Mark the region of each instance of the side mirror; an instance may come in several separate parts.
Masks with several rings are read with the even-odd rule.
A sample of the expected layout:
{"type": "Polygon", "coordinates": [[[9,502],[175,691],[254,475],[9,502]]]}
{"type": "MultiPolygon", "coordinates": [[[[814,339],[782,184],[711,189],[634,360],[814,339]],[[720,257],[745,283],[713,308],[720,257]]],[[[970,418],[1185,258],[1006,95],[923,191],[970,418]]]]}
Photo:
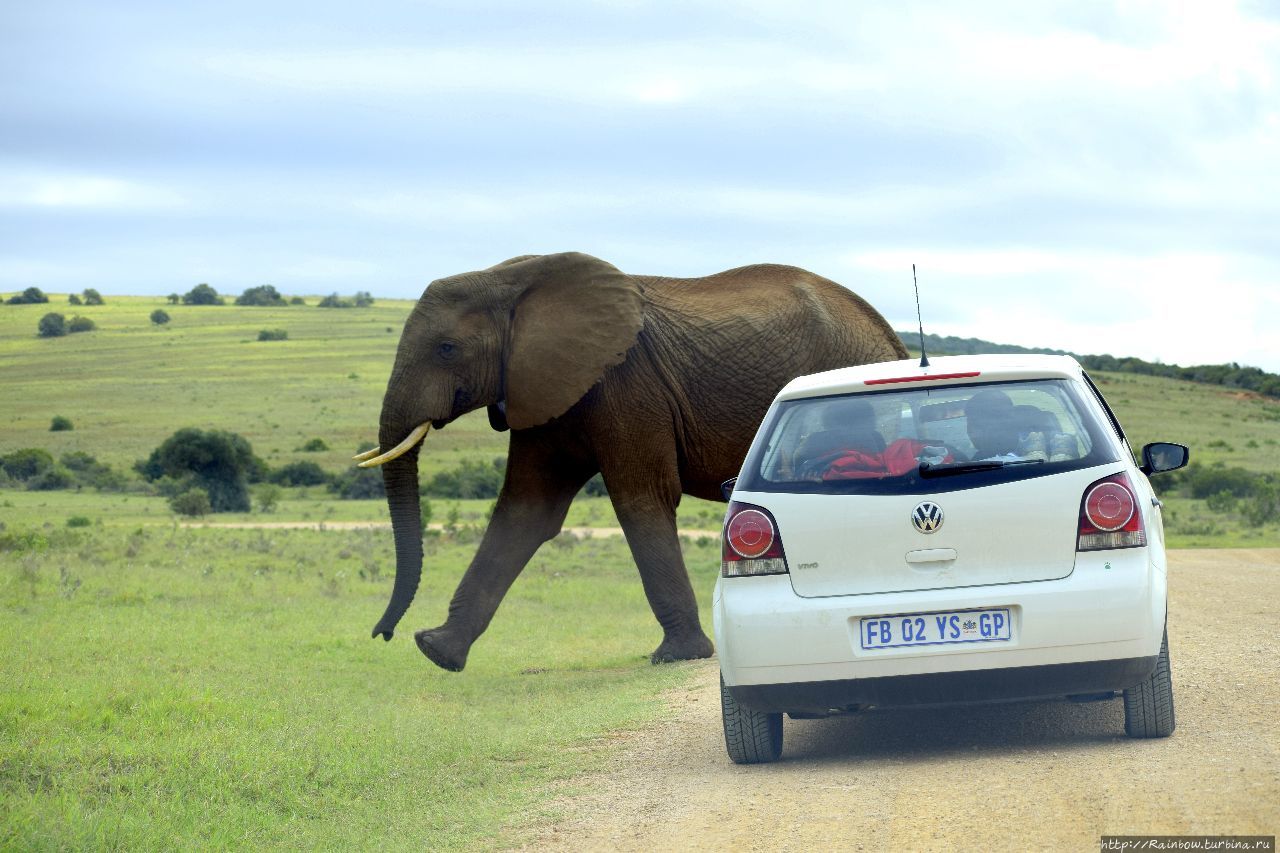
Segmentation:
{"type": "Polygon", "coordinates": [[[734,487],[736,483],[737,478],[735,477],[724,481],[721,485],[721,490],[723,497],[726,502],[729,501],[734,487]]]}
{"type": "Polygon", "coordinates": [[[1142,449],[1143,464],[1141,468],[1144,474],[1150,475],[1174,470],[1184,467],[1189,462],[1189,449],[1182,445],[1162,442],[1145,445],[1142,449]]]}

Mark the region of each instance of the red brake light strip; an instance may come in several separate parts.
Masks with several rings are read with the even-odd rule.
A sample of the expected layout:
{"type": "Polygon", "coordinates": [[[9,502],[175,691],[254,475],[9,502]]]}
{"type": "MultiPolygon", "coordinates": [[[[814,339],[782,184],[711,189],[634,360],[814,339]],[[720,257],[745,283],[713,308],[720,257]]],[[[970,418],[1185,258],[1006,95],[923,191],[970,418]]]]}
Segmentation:
{"type": "Polygon", "coordinates": [[[921,381],[932,381],[976,377],[980,375],[980,371],[930,375],[925,375],[880,379],[865,380],[864,385],[873,385],[892,384],[921,381]]]}

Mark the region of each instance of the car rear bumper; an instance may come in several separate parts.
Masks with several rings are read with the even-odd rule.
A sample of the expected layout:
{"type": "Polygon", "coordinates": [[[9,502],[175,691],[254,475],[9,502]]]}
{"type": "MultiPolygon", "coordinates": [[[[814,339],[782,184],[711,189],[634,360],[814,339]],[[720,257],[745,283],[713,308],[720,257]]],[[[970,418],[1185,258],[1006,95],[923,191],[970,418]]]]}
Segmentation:
{"type": "Polygon", "coordinates": [[[1149,674],[1159,651],[1165,620],[1166,575],[1151,563],[1147,548],[1079,554],[1072,575],[1059,580],[910,592],[812,598],[795,596],[788,575],[726,579],[717,584],[713,610],[716,640],[724,682],[737,700],[754,709],[819,712],[861,705],[1002,701],[1110,691],[1133,686],[1149,674]],[[1007,607],[1013,623],[1011,640],[991,643],[862,649],[860,639],[861,618],[1007,607]],[[793,690],[800,704],[783,700],[793,690]]]}
{"type": "Polygon", "coordinates": [[[1154,656],[1077,663],[811,682],[728,687],[735,700],[744,706],[763,712],[784,711],[799,715],[822,715],[865,708],[992,702],[1051,698],[1117,691],[1131,687],[1149,677],[1159,659],[1154,656]]]}

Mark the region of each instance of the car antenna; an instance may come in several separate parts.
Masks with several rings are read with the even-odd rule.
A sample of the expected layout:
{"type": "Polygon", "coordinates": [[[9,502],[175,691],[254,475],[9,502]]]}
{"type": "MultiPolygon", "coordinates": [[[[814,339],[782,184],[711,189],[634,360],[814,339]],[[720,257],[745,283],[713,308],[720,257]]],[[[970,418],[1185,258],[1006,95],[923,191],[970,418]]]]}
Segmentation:
{"type": "Polygon", "coordinates": [[[925,368],[930,366],[925,349],[925,342],[923,330],[919,296],[918,281],[916,274],[916,265],[912,263],[913,283],[915,287],[915,291],[919,329],[921,356],[920,367],[925,368]]]}

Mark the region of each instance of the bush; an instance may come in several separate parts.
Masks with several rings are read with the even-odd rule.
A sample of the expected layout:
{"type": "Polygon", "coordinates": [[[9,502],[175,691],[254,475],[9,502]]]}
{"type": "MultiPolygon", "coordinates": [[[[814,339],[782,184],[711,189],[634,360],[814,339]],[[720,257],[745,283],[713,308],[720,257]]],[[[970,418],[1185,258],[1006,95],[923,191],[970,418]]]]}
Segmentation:
{"type": "Polygon", "coordinates": [[[353,302],[341,298],[336,292],[321,299],[317,306],[323,308],[350,308],[355,307],[353,302]]]}
{"type": "Polygon", "coordinates": [[[185,428],[173,434],[144,461],[135,467],[147,479],[152,482],[168,477],[181,481],[189,475],[193,477],[197,486],[205,492],[212,510],[216,512],[232,511],[247,512],[251,507],[246,483],[260,480],[266,465],[255,456],[248,441],[234,433],[222,431],[205,431],[194,428],[185,428]]]}
{"type": "Polygon", "coordinates": [[[163,325],[170,322],[170,315],[162,309],[157,309],[150,313],[150,321],[156,325],[163,325]]]}
{"type": "Polygon", "coordinates": [[[235,305],[248,306],[283,306],[287,303],[272,285],[267,284],[245,290],[235,301],[235,305]]]}
{"type": "Polygon", "coordinates": [[[62,455],[58,463],[73,474],[78,484],[95,488],[104,491],[124,491],[129,485],[124,475],[107,465],[98,461],[94,456],[82,451],[72,451],[62,455]]]}
{"type": "Polygon", "coordinates": [[[6,474],[15,480],[22,481],[27,481],[54,467],[53,457],[46,450],[35,448],[27,448],[15,451],[0,458],[0,463],[6,474]]]}
{"type": "Polygon", "coordinates": [[[299,486],[322,485],[330,482],[330,477],[320,466],[313,462],[307,461],[296,461],[283,466],[272,473],[269,478],[272,483],[285,486],[299,486]]]}
{"type": "Polygon", "coordinates": [[[328,451],[329,447],[323,439],[317,437],[309,440],[297,449],[299,452],[321,452],[328,451]]]}
{"type": "Polygon", "coordinates": [[[64,490],[76,486],[75,476],[63,466],[55,465],[38,474],[27,481],[27,489],[34,491],[41,491],[64,490]]]}
{"type": "Polygon", "coordinates": [[[29,287],[21,294],[13,296],[7,300],[8,304],[39,304],[49,302],[48,298],[38,287],[29,287]]]}
{"type": "Polygon", "coordinates": [[[258,502],[260,511],[264,513],[273,513],[282,494],[280,487],[270,483],[259,485],[256,495],[258,502]]]}
{"type": "Polygon", "coordinates": [[[74,426],[71,420],[61,415],[57,415],[52,418],[51,422],[50,431],[70,431],[74,430],[74,426]]]}
{"type": "Polygon", "coordinates": [[[208,514],[213,510],[209,495],[201,489],[192,489],[174,497],[169,502],[170,508],[177,514],[190,517],[201,517],[208,514]]]}
{"type": "Polygon", "coordinates": [[[1239,500],[1236,495],[1227,490],[1223,490],[1209,496],[1206,500],[1206,507],[1212,511],[1222,513],[1229,513],[1235,510],[1239,500]]]}
{"type": "Polygon", "coordinates": [[[329,486],[330,490],[343,499],[373,499],[386,497],[384,482],[380,469],[353,467],[335,477],[329,486]]]}
{"type": "Polygon", "coordinates": [[[279,329],[273,330],[259,330],[257,341],[276,341],[287,340],[288,336],[287,330],[279,329]]]}
{"type": "Polygon", "coordinates": [[[181,297],[183,303],[189,305],[223,305],[226,300],[219,296],[216,290],[205,282],[197,285],[190,291],[181,297]]]}
{"type": "Polygon", "coordinates": [[[1251,527],[1260,527],[1280,519],[1280,490],[1274,482],[1260,482],[1256,487],[1251,500],[1244,503],[1244,518],[1251,527]]]}
{"type": "Polygon", "coordinates": [[[296,296],[289,299],[289,305],[300,306],[305,306],[306,304],[305,299],[296,296]]]}
{"type": "Polygon", "coordinates": [[[84,304],[91,306],[104,304],[104,300],[98,291],[92,288],[86,288],[83,292],[83,296],[84,304]]]}
{"type": "Polygon", "coordinates": [[[170,305],[175,305],[179,304],[182,300],[182,296],[176,292],[168,295],[167,299],[170,305]]]}
{"type": "Polygon", "coordinates": [[[1221,465],[1206,466],[1192,465],[1183,471],[1180,480],[1193,498],[1205,499],[1225,491],[1237,497],[1246,497],[1252,494],[1256,485],[1260,480],[1259,476],[1241,467],[1235,466],[1229,468],[1221,465]]]}
{"type": "Polygon", "coordinates": [[[83,304],[82,300],[79,295],[73,293],[68,296],[68,304],[75,306],[79,306],[83,304]]]}
{"type": "Polygon", "coordinates": [[[82,516],[72,516],[66,521],[66,526],[72,528],[88,527],[92,525],[92,521],[88,517],[82,516]]]}
{"type": "Polygon", "coordinates": [[[69,333],[77,333],[95,330],[96,325],[92,319],[84,317],[76,316],[66,325],[69,333]]]}
{"type": "Polygon", "coordinates": [[[480,499],[497,497],[504,478],[506,459],[498,458],[489,464],[470,460],[463,460],[459,466],[450,471],[438,472],[423,488],[422,493],[433,497],[463,499],[480,499]]]}
{"type": "Polygon", "coordinates": [[[581,493],[589,497],[607,497],[608,493],[601,474],[597,473],[582,488],[581,493]]]}
{"type": "Polygon", "coordinates": [[[64,315],[54,312],[50,312],[42,317],[38,324],[38,336],[43,337],[54,337],[65,336],[67,332],[66,324],[64,315]]]}

